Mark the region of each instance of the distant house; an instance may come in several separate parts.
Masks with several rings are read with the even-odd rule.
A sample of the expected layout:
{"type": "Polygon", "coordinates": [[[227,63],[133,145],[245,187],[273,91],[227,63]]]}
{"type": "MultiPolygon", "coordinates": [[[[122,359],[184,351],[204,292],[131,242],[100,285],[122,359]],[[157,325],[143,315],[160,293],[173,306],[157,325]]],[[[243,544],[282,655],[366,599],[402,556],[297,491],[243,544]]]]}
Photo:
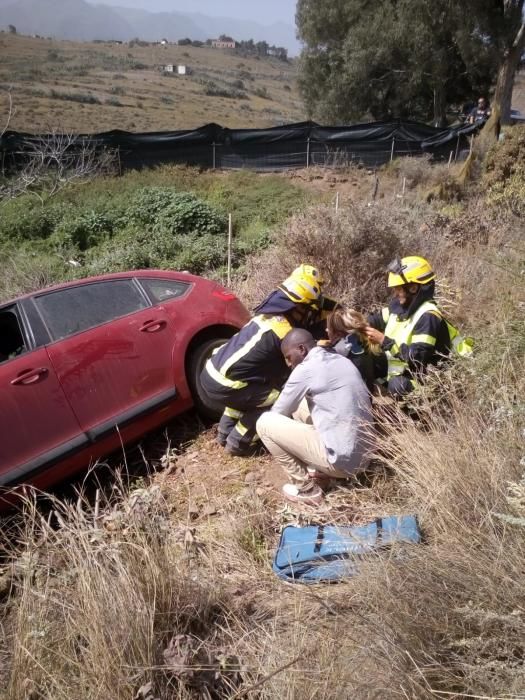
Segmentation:
{"type": "Polygon", "coordinates": [[[235,49],[236,47],[236,43],[237,42],[233,41],[212,40],[211,44],[213,48],[224,49],[235,49]]]}
{"type": "Polygon", "coordinates": [[[165,73],[176,74],[181,76],[188,75],[192,72],[189,66],[183,65],[166,64],[160,66],[160,70],[165,73]]]}
{"type": "Polygon", "coordinates": [[[164,46],[168,45],[168,40],[166,39],[161,39],[160,44],[164,46]]]}

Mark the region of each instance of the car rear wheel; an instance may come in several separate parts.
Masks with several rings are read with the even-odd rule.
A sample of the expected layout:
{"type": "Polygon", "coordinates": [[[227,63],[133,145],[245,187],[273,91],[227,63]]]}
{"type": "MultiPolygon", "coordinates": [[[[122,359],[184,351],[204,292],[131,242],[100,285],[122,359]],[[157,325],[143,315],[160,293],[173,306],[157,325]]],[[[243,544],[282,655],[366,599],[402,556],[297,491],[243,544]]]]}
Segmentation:
{"type": "Polygon", "coordinates": [[[211,419],[218,420],[222,414],[225,406],[209,399],[202,386],[201,379],[201,373],[207,361],[210,357],[215,349],[227,342],[228,338],[215,338],[210,340],[204,341],[196,347],[191,356],[188,367],[188,379],[196,408],[203,415],[211,419]]]}

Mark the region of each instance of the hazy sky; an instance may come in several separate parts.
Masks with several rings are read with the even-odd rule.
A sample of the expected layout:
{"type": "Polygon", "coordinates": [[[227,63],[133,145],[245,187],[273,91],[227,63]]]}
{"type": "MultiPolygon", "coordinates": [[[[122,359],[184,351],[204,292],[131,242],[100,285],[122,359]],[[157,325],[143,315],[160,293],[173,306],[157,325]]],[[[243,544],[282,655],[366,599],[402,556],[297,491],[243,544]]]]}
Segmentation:
{"type": "MultiPolygon", "coordinates": [[[[279,21],[294,25],[296,0],[236,0],[122,0],[116,1],[112,0],[110,4],[146,9],[150,11],[177,11],[201,13],[213,16],[232,17],[239,19],[253,20],[268,25],[279,21]]],[[[104,0],[97,0],[103,4],[104,0]]]]}

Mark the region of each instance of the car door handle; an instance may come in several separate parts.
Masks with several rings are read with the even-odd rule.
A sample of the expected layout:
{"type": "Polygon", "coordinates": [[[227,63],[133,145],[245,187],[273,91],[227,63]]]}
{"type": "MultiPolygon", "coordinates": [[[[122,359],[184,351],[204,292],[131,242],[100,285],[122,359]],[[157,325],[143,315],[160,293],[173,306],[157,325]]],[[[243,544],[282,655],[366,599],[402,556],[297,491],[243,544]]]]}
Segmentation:
{"type": "Polygon", "coordinates": [[[166,326],[166,320],[151,320],[144,323],[140,328],[140,332],[156,332],[162,329],[166,326]]]}
{"type": "Polygon", "coordinates": [[[11,385],[28,385],[36,383],[40,378],[48,374],[48,369],[44,367],[36,369],[29,369],[22,372],[14,379],[10,381],[11,385]]]}

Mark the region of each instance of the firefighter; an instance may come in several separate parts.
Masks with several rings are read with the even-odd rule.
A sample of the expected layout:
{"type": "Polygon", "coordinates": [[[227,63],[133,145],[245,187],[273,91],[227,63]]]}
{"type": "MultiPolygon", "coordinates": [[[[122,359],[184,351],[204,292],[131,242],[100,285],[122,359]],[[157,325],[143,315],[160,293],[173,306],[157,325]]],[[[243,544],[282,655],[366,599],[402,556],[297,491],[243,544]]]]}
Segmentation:
{"type": "Polygon", "coordinates": [[[461,337],[456,328],[445,319],[434,298],[435,286],[435,274],[428,260],[418,256],[409,256],[394,260],[388,267],[388,286],[392,292],[393,298],[390,304],[379,313],[369,317],[369,324],[365,331],[370,341],[379,344],[386,353],[388,362],[387,384],[389,393],[396,398],[401,398],[413,391],[419,378],[424,374],[428,366],[437,364],[441,358],[449,354],[451,347],[460,355],[470,355],[472,341],[461,337]]]}
{"type": "Polygon", "coordinates": [[[222,403],[225,407],[218,429],[217,441],[232,455],[243,456],[250,454],[257,439],[255,427],[258,417],[273,405],[290,373],[281,351],[281,342],[290,330],[295,327],[309,329],[314,332],[325,325],[323,321],[329,312],[335,308],[336,303],[322,296],[322,277],[316,268],[308,264],[302,264],[255,309],[253,318],[209,359],[201,375],[202,388],[213,401],[222,403]]]}

